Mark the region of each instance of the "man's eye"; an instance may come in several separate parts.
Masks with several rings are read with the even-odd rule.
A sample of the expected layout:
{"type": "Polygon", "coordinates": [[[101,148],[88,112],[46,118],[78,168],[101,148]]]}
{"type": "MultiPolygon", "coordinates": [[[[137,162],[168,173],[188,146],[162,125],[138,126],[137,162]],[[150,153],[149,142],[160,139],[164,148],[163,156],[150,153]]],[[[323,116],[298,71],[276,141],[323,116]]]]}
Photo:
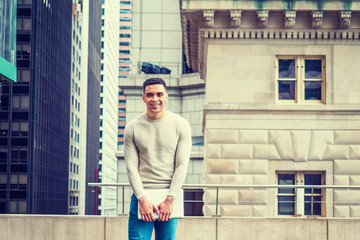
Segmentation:
{"type": "Polygon", "coordinates": [[[163,93],[157,93],[157,97],[162,97],[163,95],[163,93]]]}
{"type": "Polygon", "coordinates": [[[155,96],[151,93],[148,93],[147,92],[146,97],[152,97],[155,96]]]}

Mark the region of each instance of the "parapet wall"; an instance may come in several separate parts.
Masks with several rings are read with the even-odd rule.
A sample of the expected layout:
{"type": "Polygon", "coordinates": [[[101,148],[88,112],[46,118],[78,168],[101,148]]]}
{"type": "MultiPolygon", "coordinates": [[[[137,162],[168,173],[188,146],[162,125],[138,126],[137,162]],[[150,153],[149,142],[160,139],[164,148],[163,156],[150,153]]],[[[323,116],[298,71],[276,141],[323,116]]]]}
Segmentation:
{"type": "MultiPolygon", "coordinates": [[[[290,218],[187,218],[179,220],[178,226],[177,240],[217,240],[240,239],[244,240],[249,239],[269,239],[267,240],[290,239],[295,240],[299,239],[327,240],[344,239],[348,240],[357,239],[360,234],[360,219],[310,219],[304,218],[300,219],[290,218]]],[[[128,218],[125,216],[114,217],[92,216],[61,216],[39,215],[0,215],[0,240],[7,240],[75,240],[118,240],[127,239],[127,225],[128,218]]]]}

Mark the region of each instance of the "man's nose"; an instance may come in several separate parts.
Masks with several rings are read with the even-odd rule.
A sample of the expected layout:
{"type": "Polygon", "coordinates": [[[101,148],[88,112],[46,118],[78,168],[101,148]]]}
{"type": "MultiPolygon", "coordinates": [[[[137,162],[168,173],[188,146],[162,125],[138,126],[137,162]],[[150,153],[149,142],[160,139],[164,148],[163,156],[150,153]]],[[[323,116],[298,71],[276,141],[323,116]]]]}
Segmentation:
{"type": "Polygon", "coordinates": [[[158,96],[156,94],[153,96],[153,100],[156,101],[158,100],[158,96]]]}

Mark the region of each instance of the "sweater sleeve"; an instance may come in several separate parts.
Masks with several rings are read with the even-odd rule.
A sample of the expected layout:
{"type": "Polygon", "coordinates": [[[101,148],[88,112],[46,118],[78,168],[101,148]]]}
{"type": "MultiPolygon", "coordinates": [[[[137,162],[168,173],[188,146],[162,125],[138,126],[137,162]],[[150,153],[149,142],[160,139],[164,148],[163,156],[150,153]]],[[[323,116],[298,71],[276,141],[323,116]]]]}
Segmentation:
{"type": "Polygon", "coordinates": [[[172,178],[170,187],[168,195],[175,197],[181,188],[186,176],[186,174],[190,157],[192,144],[191,133],[191,128],[189,123],[185,120],[178,125],[179,138],[176,150],[175,157],[175,170],[172,178]]]}
{"type": "Polygon", "coordinates": [[[124,153],[128,176],[131,187],[134,193],[137,198],[138,199],[144,196],[145,195],[143,186],[141,178],[139,172],[139,160],[138,151],[136,145],[134,141],[134,132],[133,125],[129,124],[130,125],[126,125],[125,129],[124,138],[124,153]]]}

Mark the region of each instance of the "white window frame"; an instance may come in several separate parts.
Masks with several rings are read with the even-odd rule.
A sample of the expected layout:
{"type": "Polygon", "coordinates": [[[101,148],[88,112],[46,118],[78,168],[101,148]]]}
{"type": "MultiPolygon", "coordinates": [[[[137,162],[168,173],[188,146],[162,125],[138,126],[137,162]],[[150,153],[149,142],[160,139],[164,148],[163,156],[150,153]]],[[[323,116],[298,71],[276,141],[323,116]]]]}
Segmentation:
{"type": "MultiPolygon", "coordinates": [[[[279,193],[277,189],[276,194],[276,215],[279,217],[306,217],[305,212],[305,208],[304,204],[305,196],[311,196],[311,193],[305,193],[305,188],[295,188],[295,193],[279,193]],[[295,201],[294,208],[294,215],[282,215],[278,214],[278,200],[279,196],[294,196],[295,201]]],[[[305,174],[321,174],[321,181],[322,185],[325,185],[325,181],[326,177],[324,171],[276,171],[276,184],[278,184],[278,174],[295,174],[295,185],[304,185],[305,181],[305,174]]],[[[314,216],[325,217],[326,213],[326,191],[323,187],[320,193],[312,193],[313,197],[320,196],[321,198],[321,215],[316,215],[314,216]]]]}
{"type": "Polygon", "coordinates": [[[275,85],[275,95],[277,103],[286,104],[325,104],[325,98],[326,76],[326,65],[325,56],[321,56],[315,55],[317,56],[299,55],[280,55],[276,56],[275,65],[275,77],[276,81],[275,85]],[[321,80],[317,79],[305,79],[305,60],[310,60],[308,59],[315,60],[322,60],[322,69],[321,80]],[[285,78],[279,79],[279,59],[295,59],[295,78],[285,78]],[[279,81],[296,81],[295,88],[295,100],[285,100],[279,99],[279,81]],[[305,81],[321,81],[321,100],[305,100],[305,81]]]}

